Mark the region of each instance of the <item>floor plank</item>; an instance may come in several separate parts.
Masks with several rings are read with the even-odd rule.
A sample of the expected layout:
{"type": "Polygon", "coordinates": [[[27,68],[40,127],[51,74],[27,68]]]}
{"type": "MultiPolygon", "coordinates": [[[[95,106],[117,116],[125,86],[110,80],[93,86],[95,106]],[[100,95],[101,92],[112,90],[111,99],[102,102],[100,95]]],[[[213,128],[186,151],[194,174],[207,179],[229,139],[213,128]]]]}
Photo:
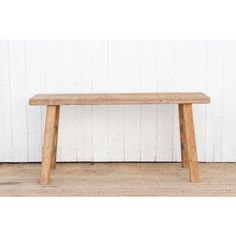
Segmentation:
{"type": "Polygon", "coordinates": [[[39,180],[40,166],[37,162],[32,164],[0,164],[0,196],[236,196],[236,163],[200,163],[199,166],[201,181],[200,183],[193,183],[189,182],[188,169],[184,169],[180,167],[181,163],[97,163],[93,164],[87,163],[61,163],[57,164],[57,169],[51,173],[51,183],[47,186],[39,186],[39,180]]]}

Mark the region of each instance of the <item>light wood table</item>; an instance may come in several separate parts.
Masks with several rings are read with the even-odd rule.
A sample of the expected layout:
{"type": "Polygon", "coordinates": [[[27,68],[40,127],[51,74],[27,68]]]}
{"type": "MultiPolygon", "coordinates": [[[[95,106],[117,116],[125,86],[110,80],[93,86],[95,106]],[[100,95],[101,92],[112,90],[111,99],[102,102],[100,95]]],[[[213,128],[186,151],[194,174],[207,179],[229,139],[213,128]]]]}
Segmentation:
{"type": "Polygon", "coordinates": [[[198,182],[199,180],[198,165],[193,116],[192,104],[205,104],[210,103],[210,98],[205,94],[198,92],[192,93],[104,93],[60,94],[40,94],[36,95],[29,100],[29,105],[46,105],[47,107],[44,141],[42,153],[42,158],[40,182],[42,184],[49,184],[50,170],[56,168],[56,159],[58,132],[60,108],[61,105],[105,105],[138,104],[178,104],[179,112],[180,135],[181,145],[182,168],[189,168],[190,178],[191,182],[198,182]]]}

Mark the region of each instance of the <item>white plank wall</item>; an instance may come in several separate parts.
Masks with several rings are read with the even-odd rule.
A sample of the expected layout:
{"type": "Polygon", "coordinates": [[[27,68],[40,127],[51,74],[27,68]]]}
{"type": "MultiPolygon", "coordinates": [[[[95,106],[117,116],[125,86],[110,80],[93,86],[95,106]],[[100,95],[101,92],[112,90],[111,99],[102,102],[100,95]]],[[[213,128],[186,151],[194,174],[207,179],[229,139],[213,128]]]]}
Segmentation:
{"type": "MultiPolygon", "coordinates": [[[[132,92],[204,91],[211,96],[211,105],[194,105],[195,123],[199,160],[210,162],[236,162],[236,49],[236,41],[164,40],[70,40],[66,41],[58,40],[48,41],[0,41],[0,162],[31,162],[40,161],[44,129],[45,107],[28,107],[28,99],[36,93],[55,92],[132,92]]],[[[177,106],[169,105],[118,105],[116,106],[73,106],[61,108],[58,151],[58,161],[180,161],[180,155],[178,113],[177,106]]]]}

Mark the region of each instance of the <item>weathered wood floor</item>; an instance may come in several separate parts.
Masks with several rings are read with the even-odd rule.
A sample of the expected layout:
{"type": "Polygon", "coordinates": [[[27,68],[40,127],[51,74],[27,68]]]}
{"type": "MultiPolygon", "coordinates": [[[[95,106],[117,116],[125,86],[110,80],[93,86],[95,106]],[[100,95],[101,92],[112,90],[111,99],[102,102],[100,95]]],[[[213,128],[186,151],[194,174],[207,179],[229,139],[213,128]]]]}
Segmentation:
{"type": "Polygon", "coordinates": [[[39,186],[39,178],[40,164],[0,164],[0,196],[236,196],[236,163],[201,163],[199,166],[201,179],[201,183],[190,183],[189,178],[188,169],[181,169],[179,163],[98,163],[94,164],[84,163],[58,163],[56,171],[52,171],[52,178],[49,186],[39,186]]]}

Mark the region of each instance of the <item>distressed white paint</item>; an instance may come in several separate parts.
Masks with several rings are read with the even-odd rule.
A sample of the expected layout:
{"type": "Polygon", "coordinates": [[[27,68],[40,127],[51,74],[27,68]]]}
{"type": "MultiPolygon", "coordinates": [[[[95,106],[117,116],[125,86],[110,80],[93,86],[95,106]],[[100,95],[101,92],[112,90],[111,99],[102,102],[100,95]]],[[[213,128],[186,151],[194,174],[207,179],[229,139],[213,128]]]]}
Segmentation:
{"type": "MultiPolygon", "coordinates": [[[[33,94],[45,92],[135,92],[202,91],[208,93],[211,97],[212,101],[210,105],[195,105],[194,109],[196,133],[199,161],[236,161],[236,111],[235,107],[236,99],[236,41],[173,41],[169,40],[161,41],[150,40],[88,41],[0,41],[0,104],[1,108],[0,123],[0,162],[31,162],[40,160],[45,118],[45,107],[28,107],[28,100],[33,94]]],[[[177,106],[169,105],[118,105],[116,106],[80,106],[62,107],[59,132],[58,161],[180,161],[179,131],[177,106]]]]}

